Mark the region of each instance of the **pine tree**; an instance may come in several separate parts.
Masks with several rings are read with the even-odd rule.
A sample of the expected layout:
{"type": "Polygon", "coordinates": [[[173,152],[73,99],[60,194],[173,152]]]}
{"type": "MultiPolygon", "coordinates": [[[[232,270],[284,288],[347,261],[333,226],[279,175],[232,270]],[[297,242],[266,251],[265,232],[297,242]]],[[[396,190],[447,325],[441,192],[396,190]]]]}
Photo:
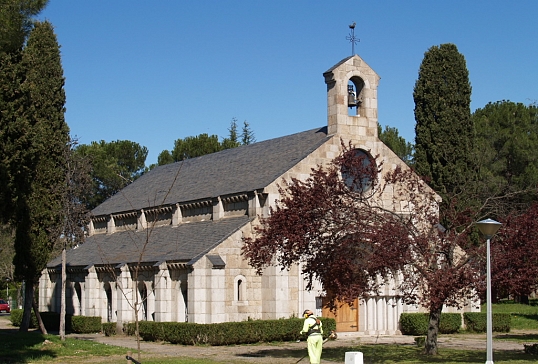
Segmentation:
{"type": "Polygon", "coordinates": [[[382,125],[378,125],[378,131],[379,139],[397,155],[408,165],[413,166],[413,145],[405,140],[402,136],[400,136],[397,128],[387,126],[386,125],[384,131],[381,126],[382,125]]]}
{"type": "Polygon", "coordinates": [[[241,144],[244,145],[248,145],[256,142],[256,139],[254,133],[250,128],[249,122],[245,121],[244,122],[241,137],[241,144]]]}
{"type": "Polygon", "coordinates": [[[223,139],[222,144],[221,142],[222,149],[228,149],[235,148],[241,145],[238,139],[237,119],[234,117],[231,122],[228,131],[229,131],[229,135],[228,137],[223,139]]]}
{"type": "Polygon", "coordinates": [[[428,180],[429,184],[443,197],[452,196],[460,192],[461,187],[468,181],[473,181],[473,147],[474,129],[471,119],[470,105],[471,87],[464,57],[454,44],[443,44],[439,46],[433,46],[426,52],[419,71],[419,76],[414,88],[415,116],[416,121],[415,164],[417,172],[428,180]]]}
{"type": "Polygon", "coordinates": [[[24,164],[19,167],[23,171],[20,175],[22,185],[26,187],[18,192],[15,210],[15,274],[18,279],[25,281],[25,303],[21,331],[27,331],[30,321],[30,314],[34,297],[34,287],[47,263],[64,221],[64,215],[62,202],[65,192],[66,149],[69,141],[69,130],[64,118],[65,104],[64,80],[59,47],[51,24],[47,22],[36,22],[23,52],[22,62],[26,78],[20,89],[29,102],[21,113],[20,118],[25,120],[27,128],[25,138],[27,145],[24,164]]]}
{"type": "Polygon", "coordinates": [[[485,198],[494,195],[512,195],[510,199],[506,199],[498,206],[503,208],[503,214],[510,214],[514,210],[525,211],[529,205],[537,200],[538,174],[538,157],[536,153],[538,146],[538,107],[534,105],[528,105],[506,101],[501,101],[493,103],[488,103],[485,107],[477,109],[473,114],[472,118],[476,126],[477,138],[475,145],[477,151],[476,158],[480,163],[480,180],[483,185],[481,190],[485,198]]]}
{"type": "Polygon", "coordinates": [[[0,33],[0,55],[7,53],[15,52],[21,49],[26,39],[32,28],[32,17],[40,13],[46,6],[49,0],[3,0],[0,4],[0,33]]]}

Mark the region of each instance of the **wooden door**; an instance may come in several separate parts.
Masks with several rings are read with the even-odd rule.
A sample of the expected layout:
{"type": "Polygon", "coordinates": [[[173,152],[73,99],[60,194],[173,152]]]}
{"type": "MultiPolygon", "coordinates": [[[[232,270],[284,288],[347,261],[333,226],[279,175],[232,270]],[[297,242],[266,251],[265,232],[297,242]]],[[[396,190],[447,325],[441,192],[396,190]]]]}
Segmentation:
{"type": "Polygon", "coordinates": [[[358,331],[359,324],[358,303],[358,299],[355,299],[352,305],[346,303],[342,303],[338,302],[336,312],[332,312],[326,305],[326,299],[323,299],[322,317],[327,317],[336,319],[336,332],[347,332],[358,331]]]}

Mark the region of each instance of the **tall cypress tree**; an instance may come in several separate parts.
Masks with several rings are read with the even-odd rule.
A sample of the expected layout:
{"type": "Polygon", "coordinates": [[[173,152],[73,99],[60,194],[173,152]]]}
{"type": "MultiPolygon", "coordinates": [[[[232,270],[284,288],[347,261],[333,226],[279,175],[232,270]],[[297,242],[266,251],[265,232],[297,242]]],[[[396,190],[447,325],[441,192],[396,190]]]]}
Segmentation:
{"type": "Polygon", "coordinates": [[[26,95],[21,92],[21,86],[25,79],[25,72],[22,66],[22,48],[32,27],[32,17],[38,14],[46,5],[49,0],[3,0],[0,4],[0,128],[0,220],[7,222],[12,218],[13,204],[19,189],[24,187],[14,182],[23,171],[24,156],[27,146],[26,132],[28,128],[24,119],[21,114],[28,103],[26,95]]]}
{"type": "Polygon", "coordinates": [[[474,129],[471,119],[470,105],[471,87],[465,59],[454,44],[443,44],[439,46],[433,46],[426,52],[420,68],[413,95],[415,104],[416,135],[415,144],[415,164],[417,172],[428,179],[429,184],[444,198],[452,196],[460,192],[465,183],[474,179],[473,148],[474,129]]]}
{"type": "Polygon", "coordinates": [[[21,91],[28,101],[20,115],[25,121],[28,128],[25,136],[27,143],[21,172],[19,176],[21,184],[28,187],[20,190],[17,196],[15,211],[15,256],[14,261],[16,278],[26,281],[25,294],[25,304],[21,331],[26,331],[29,325],[35,285],[50,256],[54,244],[59,237],[64,218],[62,204],[65,188],[66,152],[69,140],[69,130],[64,118],[65,104],[64,80],[59,47],[52,25],[48,22],[36,22],[23,52],[22,63],[26,77],[21,86],[21,91]]]}

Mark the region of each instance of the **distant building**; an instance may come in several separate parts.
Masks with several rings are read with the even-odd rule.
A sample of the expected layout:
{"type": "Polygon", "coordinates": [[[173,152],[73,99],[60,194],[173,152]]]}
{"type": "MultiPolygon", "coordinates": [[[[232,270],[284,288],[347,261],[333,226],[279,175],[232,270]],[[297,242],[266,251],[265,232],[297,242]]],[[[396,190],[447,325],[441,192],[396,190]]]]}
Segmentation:
{"type": "MultiPolygon", "coordinates": [[[[140,320],[210,323],[256,319],[273,319],[297,316],[307,307],[328,314],[322,307],[324,293],[319,286],[308,292],[298,266],[283,271],[278,267],[267,268],[259,277],[241,255],[242,239],[251,235],[260,216],[266,216],[279,197],[278,185],[292,178],[306,179],[313,168],[320,164],[327,164],[341,153],[341,140],[371,155],[381,155],[384,171],[397,167],[408,168],[393,152],[378,139],[377,90],[379,77],[358,55],[343,60],[323,74],[327,86],[328,122],[326,126],[155,168],[94,209],[89,236],[83,244],[67,252],[67,312],[77,315],[100,316],[104,322],[133,322],[134,314],[130,304],[141,301],[140,320]]],[[[397,332],[400,313],[418,310],[404,305],[392,281],[380,295],[358,303],[358,307],[342,307],[337,315],[338,331],[358,331],[371,334],[391,334],[397,332]]],[[[60,311],[60,257],[50,262],[41,277],[39,289],[39,306],[41,311],[60,311]]],[[[387,192],[380,198],[389,203],[393,196],[387,192]]]]}

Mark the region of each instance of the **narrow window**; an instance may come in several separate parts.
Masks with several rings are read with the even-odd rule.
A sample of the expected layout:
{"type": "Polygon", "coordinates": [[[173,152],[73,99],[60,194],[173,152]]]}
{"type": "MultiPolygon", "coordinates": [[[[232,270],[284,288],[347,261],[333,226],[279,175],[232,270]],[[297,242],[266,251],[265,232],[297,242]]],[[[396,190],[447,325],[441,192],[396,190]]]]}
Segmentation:
{"type": "Polygon", "coordinates": [[[243,287],[242,286],[243,282],[240,278],[237,282],[237,301],[243,301],[243,295],[242,291],[243,287]]]}

